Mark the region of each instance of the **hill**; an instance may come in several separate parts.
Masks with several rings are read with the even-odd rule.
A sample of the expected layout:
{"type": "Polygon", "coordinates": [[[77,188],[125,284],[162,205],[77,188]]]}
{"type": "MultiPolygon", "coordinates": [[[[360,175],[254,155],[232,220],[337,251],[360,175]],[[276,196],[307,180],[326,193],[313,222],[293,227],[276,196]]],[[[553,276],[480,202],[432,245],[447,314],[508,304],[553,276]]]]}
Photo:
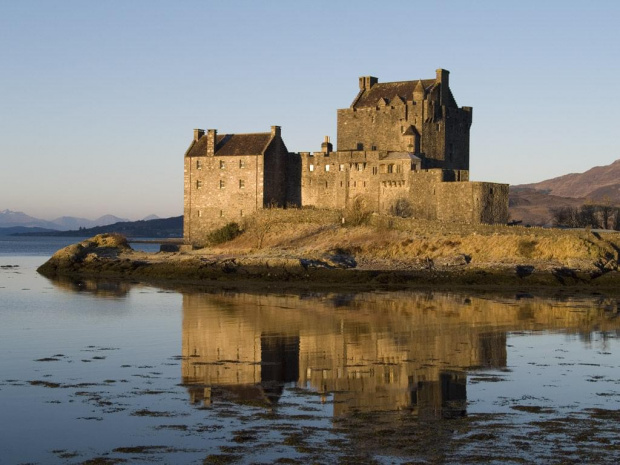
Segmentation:
{"type": "Polygon", "coordinates": [[[595,167],[583,173],[573,173],[543,181],[536,183],[514,186],[517,188],[528,188],[561,197],[576,198],[582,198],[597,202],[608,200],[615,204],[620,204],[620,160],[617,160],[609,165],[595,167]]]}
{"type": "Polygon", "coordinates": [[[22,233],[16,235],[33,236],[79,237],[108,233],[119,233],[129,237],[171,238],[182,237],[183,231],[183,216],[160,219],[118,222],[110,225],[100,226],[69,231],[56,231],[39,233],[35,232],[22,233]]]}
{"type": "Polygon", "coordinates": [[[30,233],[47,234],[52,233],[56,233],[56,230],[44,228],[36,227],[16,226],[11,227],[0,227],[0,236],[6,236],[19,234],[30,233]]]}
{"type": "Polygon", "coordinates": [[[551,226],[553,222],[553,210],[569,207],[577,209],[586,203],[620,205],[620,159],[609,165],[595,167],[583,173],[573,173],[536,183],[510,186],[509,203],[510,218],[530,225],[551,226]]]}

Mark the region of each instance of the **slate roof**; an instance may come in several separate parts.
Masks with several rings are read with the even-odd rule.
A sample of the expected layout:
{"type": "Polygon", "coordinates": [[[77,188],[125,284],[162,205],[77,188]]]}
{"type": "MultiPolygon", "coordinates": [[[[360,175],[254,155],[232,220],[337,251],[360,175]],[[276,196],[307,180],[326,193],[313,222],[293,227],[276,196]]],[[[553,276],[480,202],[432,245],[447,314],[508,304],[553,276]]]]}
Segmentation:
{"type": "MultiPolygon", "coordinates": [[[[370,90],[364,91],[354,105],[354,108],[369,107],[376,107],[381,99],[386,99],[391,102],[394,98],[399,97],[405,100],[411,100],[415,88],[419,81],[414,79],[413,81],[406,81],[382,83],[378,83],[372,86],[370,90]]],[[[437,83],[435,79],[422,80],[422,84],[427,91],[437,83]]]]}
{"type": "Polygon", "coordinates": [[[381,160],[400,160],[407,159],[416,162],[421,162],[420,158],[414,154],[410,152],[389,152],[386,157],[381,160]]]}
{"type": "MultiPolygon", "coordinates": [[[[266,133],[234,134],[218,134],[216,137],[216,145],[215,156],[221,156],[256,155],[261,155],[267,147],[272,137],[272,133],[266,133]]],[[[206,156],[207,138],[207,133],[197,141],[195,141],[188,151],[186,156],[191,157],[202,156],[206,156]]]]}

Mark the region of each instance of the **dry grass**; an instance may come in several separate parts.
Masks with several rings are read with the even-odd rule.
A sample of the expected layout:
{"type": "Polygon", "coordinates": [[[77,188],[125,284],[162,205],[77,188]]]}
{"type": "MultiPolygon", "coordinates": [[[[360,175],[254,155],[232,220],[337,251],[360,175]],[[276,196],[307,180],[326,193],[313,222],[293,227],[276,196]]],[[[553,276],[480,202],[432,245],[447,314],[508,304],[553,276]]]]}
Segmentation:
{"type": "Polygon", "coordinates": [[[335,249],[348,250],[356,256],[370,259],[393,260],[412,262],[430,259],[434,260],[463,255],[470,257],[473,264],[494,263],[521,263],[552,262],[571,266],[578,262],[593,262],[601,258],[617,257],[620,249],[620,233],[603,234],[599,237],[588,231],[516,227],[497,225],[442,224],[437,222],[378,215],[373,215],[367,224],[356,226],[342,225],[342,212],[330,210],[308,209],[269,209],[254,216],[246,223],[244,233],[230,242],[211,248],[209,252],[244,254],[258,253],[276,255],[316,256],[335,249]]]}

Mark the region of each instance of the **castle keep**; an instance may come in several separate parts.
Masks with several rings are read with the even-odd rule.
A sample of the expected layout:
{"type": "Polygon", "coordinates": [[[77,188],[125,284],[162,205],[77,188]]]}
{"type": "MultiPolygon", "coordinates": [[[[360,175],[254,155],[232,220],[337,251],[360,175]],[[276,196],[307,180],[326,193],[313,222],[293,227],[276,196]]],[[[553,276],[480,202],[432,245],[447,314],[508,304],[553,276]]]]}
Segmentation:
{"type": "Polygon", "coordinates": [[[484,182],[469,182],[469,132],[472,120],[472,107],[458,107],[449,86],[449,72],[439,68],[434,79],[381,83],[373,76],[359,78],[359,91],[349,108],[338,110],[336,152],[327,136],[318,152],[289,153],[282,139],[280,127],[274,126],[266,133],[218,135],[216,130],[194,130],[194,139],[185,154],[184,169],[184,238],[189,243],[202,243],[209,231],[226,223],[239,220],[268,205],[344,209],[358,200],[376,213],[390,213],[397,204],[406,205],[414,218],[470,223],[505,223],[508,218],[508,185],[484,182]]]}

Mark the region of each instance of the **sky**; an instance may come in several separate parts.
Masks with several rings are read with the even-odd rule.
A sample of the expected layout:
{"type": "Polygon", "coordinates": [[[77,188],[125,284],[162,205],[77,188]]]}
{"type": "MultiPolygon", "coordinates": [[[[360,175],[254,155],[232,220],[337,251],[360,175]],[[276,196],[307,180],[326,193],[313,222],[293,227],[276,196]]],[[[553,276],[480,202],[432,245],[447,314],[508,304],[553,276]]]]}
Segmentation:
{"type": "Polygon", "coordinates": [[[136,220],[152,213],[164,218],[183,214],[183,156],[192,139],[194,128],[215,128],[221,133],[267,132],[272,125],[281,125],[283,138],[290,151],[318,151],[325,134],[336,139],[336,109],[349,107],[358,90],[358,76],[374,75],[382,82],[434,78],[437,67],[450,70],[450,86],[459,106],[473,106],[470,153],[470,179],[516,184],[535,182],[613,162],[620,157],[618,109],[620,105],[620,4],[617,0],[423,1],[328,1],[58,0],[0,0],[0,207],[49,220],[64,215],[94,218],[108,213],[136,220]]]}

